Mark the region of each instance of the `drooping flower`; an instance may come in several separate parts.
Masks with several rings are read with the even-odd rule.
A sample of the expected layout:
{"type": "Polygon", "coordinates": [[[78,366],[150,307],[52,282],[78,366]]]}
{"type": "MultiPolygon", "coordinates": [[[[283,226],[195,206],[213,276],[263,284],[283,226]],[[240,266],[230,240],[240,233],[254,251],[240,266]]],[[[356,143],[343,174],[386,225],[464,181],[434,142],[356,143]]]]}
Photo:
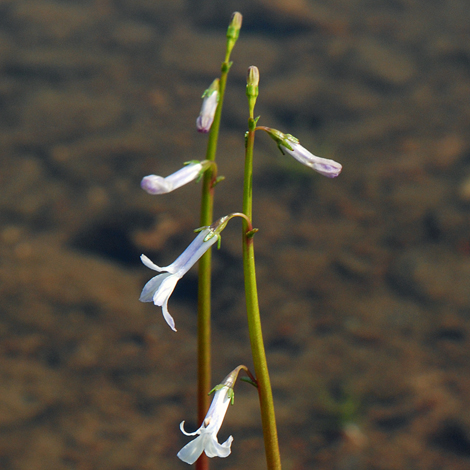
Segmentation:
{"type": "Polygon", "coordinates": [[[313,169],[324,176],[331,178],[337,177],[342,172],[342,165],[336,161],[316,156],[302,146],[300,144],[298,139],[289,134],[285,134],[275,129],[264,127],[260,127],[260,129],[264,130],[276,141],[278,146],[282,153],[286,152],[288,153],[301,163],[313,169]]]}
{"type": "Polygon", "coordinates": [[[153,195],[166,194],[192,181],[196,180],[201,176],[203,172],[207,170],[211,164],[207,159],[201,162],[197,161],[193,161],[186,163],[184,167],[172,174],[166,177],[165,178],[157,175],[149,175],[144,177],[141,182],[141,187],[148,193],[153,195]]]}
{"type": "Polygon", "coordinates": [[[162,307],[162,312],[165,320],[172,329],[176,331],[174,319],[169,313],[168,308],[168,301],[177,283],[183,276],[202,256],[211,246],[219,240],[221,231],[225,228],[229,215],[220,219],[210,226],[201,228],[196,237],[181,255],[171,264],[165,267],[160,267],[155,264],[145,255],[141,254],[141,260],[144,265],[153,270],[161,273],[149,280],[144,287],[139,299],[142,302],[152,302],[156,305],[162,307]]]}
{"type": "Polygon", "coordinates": [[[196,122],[198,132],[207,133],[210,131],[218,104],[219,98],[219,79],[215,79],[207,90],[202,94],[203,102],[199,116],[196,122]]]}
{"type": "Polygon", "coordinates": [[[231,444],[234,438],[230,435],[227,440],[221,445],[218,441],[217,436],[226,414],[229,405],[233,400],[233,382],[227,384],[223,383],[214,388],[215,392],[213,400],[204,420],[200,428],[193,433],[189,433],[184,430],[184,421],[181,422],[180,428],[183,433],[188,436],[198,436],[187,444],[178,452],[177,456],[186,463],[193,464],[200,456],[204,451],[208,457],[219,457],[226,458],[231,452],[231,444]]]}

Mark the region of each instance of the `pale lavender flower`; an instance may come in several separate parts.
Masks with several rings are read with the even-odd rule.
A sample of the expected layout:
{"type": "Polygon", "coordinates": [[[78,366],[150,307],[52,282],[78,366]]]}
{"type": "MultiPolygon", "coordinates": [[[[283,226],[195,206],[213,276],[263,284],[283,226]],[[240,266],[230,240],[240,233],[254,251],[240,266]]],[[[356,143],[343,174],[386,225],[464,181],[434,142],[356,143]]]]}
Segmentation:
{"type": "Polygon", "coordinates": [[[174,319],[169,313],[168,308],[168,301],[177,283],[183,276],[203,255],[220,237],[220,233],[225,227],[229,217],[223,217],[209,227],[203,227],[199,232],[197,236],[181,255],[171,264],[165,267],[160,267],[155,264],[145,255],[141,254],[141,260],[144,265],[153,270],[161,273],[148,281],[143,289],[139,299],[142,302],[152,302],[156,305],[162,307],[162,312],[165,320],[172,329],[176,331],[174,319]]]}
{"type": "Polygon", "coordinates": [[[292,149],[284,146],[281,141],[280,146],[284,151],[288,153],[301,163],[311,168],[324,176],[331,178],[337,177],[342,172],[342,165],[333,160],[320,157],[314,155],[297,142],[288,141],[292,149]]]}
{"type": "Polygon", "coordinates": [[[144,177],[141,182],[141,187],[148,193],[154,195],[166,194],[192,181],[197,180],[200,176],[212,164],[207,160],[201,161],[203,162],[194,161],[187,163],[184,167],[172,174],[166,177],[165,178],[157,175],[149,175],[144,177]]]}
{"type": "Polygon", "coordinates": [[[259,129],[265,130],[277,143],[278,146],[282,153],[286,152],[288,153],[301,163],[313,169],[324,176],[331,178],[337,177],[342,172],[342,165],[334,160],[322,158],[314,155],[309,151],[299,144],[299,140],[290,134],[285,134],[275,129],[260,126],[259,129]]]}
{"type": "Polygon", "coordinates": [[[219,79],[215,79],[210,86],[204,93],[202,96],[203,102],[199,116],[196,122],[198,132],[207,133],[210,131],[218,104],[219,98],[219,79]]]}
{"type": "Polygon", "coordinates": [[[231,436],[222,444],[218,443],[217,434],[222,424],[229,405],[233,398],[233,389],[227,385],[221,384],[216,389],[213,400],[206,416],[200,428],[193,433],[189,433],[184,430],[184,421],[181,422],[180,428],[183,433],[188,436],[198,436],[187,444],[178,452],[177,456],[186,463],[193,464],[200,456],[204,451],[208,457],[219,457],[226,458],[231,452],[231,444],[234,438],[231,436]]]}

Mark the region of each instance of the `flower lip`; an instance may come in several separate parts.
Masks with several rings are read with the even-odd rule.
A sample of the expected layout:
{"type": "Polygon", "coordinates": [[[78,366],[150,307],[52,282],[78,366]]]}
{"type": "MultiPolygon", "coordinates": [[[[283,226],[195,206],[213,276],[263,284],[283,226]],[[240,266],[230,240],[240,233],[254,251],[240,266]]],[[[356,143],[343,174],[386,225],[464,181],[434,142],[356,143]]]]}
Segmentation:
{"type": "Polygon", "coordinates": [[[222,444],[218,443],[217,434],[222,424],[229,405],[231,401],[232,388],[224,385],[218,386],[208,412],[200,428],[190,434],[184,430],[184,421],[181,422],[180,428],[183,433],[188,436],[198,436],[187,444],[178,452],[177,456],[183,461],[189,464],[193,464],[204,451],[208,457],[219,457],[226,458],[231,452],[231,444],[234,438],[231,436],[222,444]]]}
{"type": "Polygon", "coordinates": [[[172,191],[173,189],[172,185],[164,178],[160,176],[152,174],[144,177],[141,182],[141,187],[148,193],[154,195],[160,194],[164,194],[172,191]]]}

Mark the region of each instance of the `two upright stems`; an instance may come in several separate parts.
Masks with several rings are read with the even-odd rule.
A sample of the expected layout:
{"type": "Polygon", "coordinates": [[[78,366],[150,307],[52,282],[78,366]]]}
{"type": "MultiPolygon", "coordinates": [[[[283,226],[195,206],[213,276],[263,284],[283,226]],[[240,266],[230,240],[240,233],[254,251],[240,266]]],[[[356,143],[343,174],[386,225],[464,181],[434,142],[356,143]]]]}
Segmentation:
{"type": "MultiPolygon", "coordinates": [[[[258,89],[259,73],[256,67],[250,67],[247,89],[250,113],[249,126],[246,143],[243,203],[243,212],[246,218],[243,222],[243,260],[247,311],[250,340],[259,396],[267,465],[268,470],[281,470],[281,466],[272,392],[268,370],[261,326],[256,280],[252,224],[252,187],[253,153],[256,123],[253,115],[258,89]]],[[[198,311],[198,421],[201,425],[209,407],[209,398],[208,393],[211,388],[211,253],[209,249],[199,260],[198,311]]],[[[227,32],[227,46],[225,60],[222,65],[221,75],[219,83],[219,101],[209,135],[206,157],[208,161],[215,161],[223,102],[228,74],[231,64],[229,60],[232,49],[236,42],[241,24],[241,15],[235,12],[227,32]]],[[[216,166],[214,165],[204,173],[202,192],[200,226],[210,226],[213,220],[214,186],[216,179],[216,166]]],[[[208,457],[204,453],[196,462],[196,470],[208,470],[208,457]]]]}

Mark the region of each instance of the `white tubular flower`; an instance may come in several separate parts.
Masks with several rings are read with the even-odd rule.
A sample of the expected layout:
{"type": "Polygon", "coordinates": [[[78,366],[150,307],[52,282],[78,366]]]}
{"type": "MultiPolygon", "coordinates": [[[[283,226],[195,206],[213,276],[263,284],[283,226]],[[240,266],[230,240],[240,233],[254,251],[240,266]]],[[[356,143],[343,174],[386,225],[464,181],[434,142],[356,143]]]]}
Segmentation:
{"type": "Polygon", "coordinates": [[[196,123],[198,132],[204,133],[208,133],[210,131],[218,104],[219,98],[219,79],[215,79],[210,86],[204,93],[202,96],[203,100],[201,111],[197,119],[196,123]]]}
{"type": "Polygon", "coordinates": [[[149,175],[144,177],[141,182],[141,187],[148,193],[152,195],[166,194],[190,182],[198,179],[204,171],[208,169],[211,163],[207,160],[201,161],[203,162],[195,161],[188,162],[184,167],[165,178],[155,175],[149,175]]]}
{"type": "Polygon", "coordinates": [[[311,168],[324,176],[331,178],[337,177],[342,172],[342,165],[336,161],[316,156],[300,145],[299,140],[289,134],[284,134],[277,130],[264,127],[260,128],[264,130],[277,142],[278,146],[282,153],[286,152],[288,153],[301,163],[311,168]]]}
{"type": "Polygon", "coordinates": [[[342,165],[335,161],[330,159],[321,158],[314,155],[298,143],[290,143],[292,150],[281,145],[283,149],[301,163],[311,168],[324,176],[331,178],[337,177],[342,172],[342,165]]]}
{"type": "Polygon", "coordinates": [[[234,438],[231,436],[222,444],[218,443],[217,434],[221,426],[228,408],[233,396],[233,388],[222,384],[215,388],[215,392],[214,397],[208,412],[200,428],[193,433],[189,433],[184,430],[184,421],[181,422],[180,428],[183,433],[188,436],[198,436],[182,448],[177,455],[182,461],[191,465],[198,459],[204,451],[209,458],[216,457],[226,458],[231,452],[231,444],[234,438]]]}
{"type": "Polygon", "coordinates": [[[141,260],[144,265],[153,270],[161,273],[148,281],[143,289],[139,299],[142,302],[152,302],[156,305],[162,307],[162,312],[165,320],[172,330],[176,331],[174,319],[169,313],[168,308],[168,301],[177,283],[183,276],[203,255],[220,237],[220,233],[225,227],[228,220],[227,216],[220,219],[209,227],[203,227],[196,237],[183,253],[171,264],[165,267],[160,267],[156,265],[145,255],[141,254],[141,260]]]}

